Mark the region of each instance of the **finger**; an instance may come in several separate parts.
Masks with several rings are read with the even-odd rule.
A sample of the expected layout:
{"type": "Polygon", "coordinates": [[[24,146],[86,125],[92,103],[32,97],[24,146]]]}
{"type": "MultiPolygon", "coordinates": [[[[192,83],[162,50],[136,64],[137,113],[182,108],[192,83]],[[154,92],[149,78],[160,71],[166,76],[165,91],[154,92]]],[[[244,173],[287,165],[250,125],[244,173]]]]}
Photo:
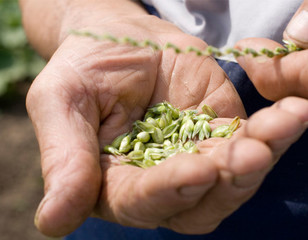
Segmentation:
{"type": "MultiPolygon", "coordinates": [[[[237,209],[255,193],[274,163],[276,157],[294,142],[304,131],[307,127],[308,113],[308,101],[303,99],[293,98],[289,98],[275,105],[271,108],[262,110],[248,120],[247,124],[242,128],[242,132],[234,139],[224,144],[221,144],[213,153],[210,159],[216,162],[218,169],[220,169],[218,180],[214,187],[206,193],[199,203],[194,207],[184,211],[168,219],[164,225],[170,228],[183,233],[208,233],[214,230],[220,223],[224,219],[237,209]],[[298,108],[292,109],[293,104],[298,104],[298,108]]],[[[201,147],[201,154],[203,150],[201,147]]],[[[204,144],[207,144],[205,140],[204,144]]]]}
{"type": "Polygon", "coordinates": [[[97,214],[108,220],[117,222],[121,224],[135,227],[154,228],[158,227],[162,219],[168,218],[178,212],[191,207],[197,203],[200,199],[214,184],[216,180],[217,174],[216,168],[212,162],[207,161],[206,157],[201,157],[197,154],[179,154],[158,165],[145,170],[143,169],[131,166],[118,166],[109,168],[106,172],[106,184],[97,214]]]}
{"type": "MultiPolygon", "coordinates": [[[[299,52],[296,52],[283,57],[276,57],[272,58],[264,57],[259,57],[253,58],[252,56],[248,55],[237,58],[238,63],[242,66],[257,89],[261,95],[268,99],[276,101],[284,97],[294,95],[307,98],[308,96],[308,84],[307,71],[308,51],[303,51],[299,52]]],[[[256,38],[240,40],[236,45],[236,47],[242,50],[245,48],[252,48],[258,50],[265,48],[273,50],[277,47],[282,47],[278,43],[268,39],[256,38]]]]}
{"type": "Polygon", "coordinates": [[[307,127],[308,119],[308,100],[296,97],[289,97],[281,100],[275,103],[272,107],[264,109],[261,111],[254,114],[245,127],[245,131],[243,131],[246,136],[254,138],[260,140],[264,142],[270,147],[272,152],[275,159],[279,158],[290,146],[292,144],[303,134],[307,127]],[[266,129],[262,126],[271,126],[270,128],[266,129]]]}
{"type": "Polygon", "coordinates": [[[289,23],[287,27],[284,32],[284,38],[293,42],[299,47],[307,49],[308,47],[308,34],[307,36],[308,28],[308,0],[305,0],[300,7],[289,23]]]}
{"type": "MultiPolygon", "coordinates": [[[[40,148],[41,154],[42,171],[45,184],[45,195],[37,211],[35,219],[35,223],[39,230],[45,234],[51,236],[62,236],[68,234],[79,226],[91,212],[97,200],[100,187],[101,177],[101,172],[99,162],[99,151],[94,120],[86,117],[96,115],[95,109],[89,99],[85,100],[82,104],[75,103],[71,95],[73,91],[66,89],[65,80],[53,74],[56,69],[47,67],[41,75],[34,82],[27,96],[27,108],[35,129],[40,148]],[[81,114],[81,110],[85,110],[85,115],[81,114]]],[[[66,77],[77,77],[67,74],[66,77]]]]}
{"type": "Polygon", "coordinates": [[[162,226],[169,228],[181,233],[188,234],[202,234],[212,232],[221,222],[224,219],[237,209],[253,195],[258,188],[271,164],[271,154],[269,148],[264,144],[255,140],[247,138],[243,138],[230,144],[221,144],[210,157],[211,161],[215,161],[220,170],[218,179],[214,187],[209,191],[204,193],[203,197],[196,205],[173,216],[166,220],[162,226]]]}

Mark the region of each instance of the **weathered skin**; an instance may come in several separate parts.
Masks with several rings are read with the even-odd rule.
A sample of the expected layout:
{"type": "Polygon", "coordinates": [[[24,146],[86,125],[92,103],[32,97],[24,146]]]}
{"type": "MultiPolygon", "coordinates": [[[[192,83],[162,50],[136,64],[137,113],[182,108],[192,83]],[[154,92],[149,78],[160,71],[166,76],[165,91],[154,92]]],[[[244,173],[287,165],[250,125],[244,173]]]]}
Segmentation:
{"type": "Polygon", "coordinates": [[[201,48],[207,46],[203,41],[185,34],[171,24],[154,17],[148,16],[140,6],[129,0],[109,1],[96,0],[54,1],[27,0],[22,2],[25,26],[30,40],[39,52],[50,60],[45,68],[35,80],[27,96],[27,108],[35,129],[42,156],[42,170],[45,183],[45,196],[37,212],[36,225],[45,235],[62,236],[74,230],[91,214],[104,219],[131,226],[151,228],[162,226],[184,233],[206,233],[214,230],[222,220],[237,209],[255,193],[265,176],[279,157],[306,130],[308,118],[308,100],[293,97],[284,99],[270,108],[261,110],[243,124],[231,140],[215,139],[200,144],[200,154],[180,154],[157,166],[144,170],[136,167],[114,165],[111,158],[100,158],[101,148],[115,137],[128,130],[132,123],[143,115],[147,107],[155,103],[167,100],[183,109],[200,107],[206,103],[215,109],[219,116],[228,118],[216,120],[225,123],[235,116],[246,117],[241,101],[232,84],[214,60],[209,57],[197,57],[193,54],[176,56],[173,51],[154,52],[150,49],[142,49],[67,35],[68,30],[73,29],[99,32],[109,32],[114,35],[131,35],[138,39],[152,39],[158,43],[173,42],[182,48],[191,45],[201,48]],[[42,22],[36,20],[41,15],[42,22]]]}

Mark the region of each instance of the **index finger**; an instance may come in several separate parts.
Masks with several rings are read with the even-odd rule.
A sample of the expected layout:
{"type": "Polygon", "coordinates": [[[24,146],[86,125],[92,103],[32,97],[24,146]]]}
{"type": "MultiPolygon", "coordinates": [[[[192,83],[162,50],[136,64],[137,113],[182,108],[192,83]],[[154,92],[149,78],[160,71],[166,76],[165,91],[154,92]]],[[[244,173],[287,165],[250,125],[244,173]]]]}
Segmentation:
{"type": "MultiPolygon", "coordinates": [[[[307,74],[308,50],[295,52],[283,57],[275,57],[271,58],[265,57],[258,57],[254,58],[251,56],[242,56],[237,58],[238,62],[244,69],[255,86],[261,95],[270,100],[274,100],[275,101],[287,96],[293,96],[293,95],[306,98],[308,97],[308,81],[307,74]]],[[[238,49],[251,48],[258,50],[263,48],[274,49],[281,46],[279,43],[265,38],[251,38],[247,39],[244,39],[235,44],[238,49]]]]}

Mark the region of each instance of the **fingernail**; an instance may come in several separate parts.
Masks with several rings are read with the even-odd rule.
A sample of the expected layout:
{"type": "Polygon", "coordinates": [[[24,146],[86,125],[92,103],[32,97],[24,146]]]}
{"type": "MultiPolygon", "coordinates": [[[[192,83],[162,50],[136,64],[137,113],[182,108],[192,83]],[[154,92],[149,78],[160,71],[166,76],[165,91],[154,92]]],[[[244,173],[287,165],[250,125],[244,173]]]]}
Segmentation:
{"type": "Polygon", "coordinates": [[[179,191],[181,195],[188,196],[194,197],[202,195],[212,186],[212,184],[208,184],[206,185],[189,186],[187,186],[181,187],[179,191]]]}
{"type": "Polygon", "coordinates": [[[264,171],[259,171],[251,173],[244,175],[239,175],[234,177],[233,182],[234,185],[239,188],[252,188],[260,184],[263,180],[265,176],[265,171],[263,170],[264,171]]]}
{"type": "Polygon", "coordinates": [[[308,42],[308,33],[307,35],[308,29],[308,11],[304,10],[303,10],[290,22],[286,29],[286,31],[289,36],[290,37],[302,42],[308,42]]]}

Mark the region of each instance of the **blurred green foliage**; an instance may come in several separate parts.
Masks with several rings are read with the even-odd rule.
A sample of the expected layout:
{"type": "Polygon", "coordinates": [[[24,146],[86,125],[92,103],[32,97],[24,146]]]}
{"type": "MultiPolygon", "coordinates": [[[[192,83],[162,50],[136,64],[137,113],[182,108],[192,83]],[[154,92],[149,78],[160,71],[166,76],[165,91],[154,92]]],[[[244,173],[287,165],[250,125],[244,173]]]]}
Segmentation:
{"type": "Polygon", "coordinates": [[[33,79],[43,67],[45,63],[31,48],[28,43],[21,22],[21,14],[18,3],[18,0],[0,0],[0,96],[6,93],[9,84],[13,84],[18,81],[23,81],[27,79],[33,79]]]}

